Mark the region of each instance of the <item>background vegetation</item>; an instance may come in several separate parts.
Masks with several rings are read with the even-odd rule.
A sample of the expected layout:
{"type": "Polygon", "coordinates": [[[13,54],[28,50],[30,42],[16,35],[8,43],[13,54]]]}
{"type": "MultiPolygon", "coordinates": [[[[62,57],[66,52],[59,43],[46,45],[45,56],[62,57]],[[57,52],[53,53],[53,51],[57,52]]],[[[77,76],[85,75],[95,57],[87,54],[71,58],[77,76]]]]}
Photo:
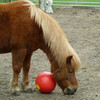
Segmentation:
{"type": "MultiPolygon", "coordinates": [[[[53,0],[54,2],[54,4],[65,5],[98,5],[96,6],[100,5],[100,3],[91,3],[93,2],[100,2],[100,0],[57,0],[53,0]],[[85,2],[83,3],[78,3],[80,2],[85,2]],[[86,2],[90,2],[90,3],[86,3],[86,2]],[[63,1],[65,2],[63,3],[62,1],[63,1]],[[56,2],[59,1],[61,2],[56,2]]],[[[12,0],[0,0],[0,3],[6,3],[12,0]]],[[[31,0],[31,1],[35,2],[39,0],[31,0]]],[[[15,1],[17,0],[13,0],[11,1],[15,1]]],[[[36,4],[38,4],[37,2],[36,4]]]]}

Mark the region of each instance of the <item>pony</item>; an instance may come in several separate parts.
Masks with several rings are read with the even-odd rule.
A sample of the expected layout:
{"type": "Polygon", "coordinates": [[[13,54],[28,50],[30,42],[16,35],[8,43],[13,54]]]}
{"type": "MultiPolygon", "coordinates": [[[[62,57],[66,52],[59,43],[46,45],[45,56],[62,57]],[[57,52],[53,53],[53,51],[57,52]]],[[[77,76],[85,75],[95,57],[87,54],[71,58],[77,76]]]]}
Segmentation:
{"type": "Polygon", "coordinates": [[[78,82],[75,73],[80,69],[81,63],[80,59],[79,57],[71,46],[65,34],[56,20],[49,15],[44,12],[40,9],[35,6],[32,2],[25,0],[19,0],[21,1],[17,1],[9,3],[1,3],[0,6],[0,53],[7,53],[11,52],[12,54],[12,66],[13,74],[12,79],[10,84],[13,96],[14,95],[20,95],[20,90],[18,86],[18,79],[21,69],[23,69],[23,75],[21,85],[21,90],[25,92],[33,92],[29,80],[29,72],[31,59],[32,53],[38,49],[41,49],[47,56],[51,64],[51,72],[58,85],[62,90],[63,93],[67,95],[71,95],[75,93],[78,87],[78,82]]]}
{"type": "Polygon", "coordinates": [[[53,4],[53,0],[39,0],[39,5],[41,9],[47,13],[53,13],[53,10],[51,6],[53,4]]]}

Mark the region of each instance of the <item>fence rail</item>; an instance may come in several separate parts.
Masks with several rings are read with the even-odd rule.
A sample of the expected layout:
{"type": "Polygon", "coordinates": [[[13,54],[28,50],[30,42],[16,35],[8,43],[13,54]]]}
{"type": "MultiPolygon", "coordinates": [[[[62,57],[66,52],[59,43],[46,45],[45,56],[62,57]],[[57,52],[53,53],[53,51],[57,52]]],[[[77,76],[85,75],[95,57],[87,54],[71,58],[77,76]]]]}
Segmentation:
{"type": "Polygon", "coordinates": [[[89,4],[87,3],[92,4],[100,4],[100,2],[85,2],[73,1],[54,1],[54,3],[85,3],[89,4]]]}
{"type": "Polygon", "coordinates": [[[100,7],[100,2],[84,2],[85,1],[83,0],[83,3],[82,1],[76,1],[78,0],[70,1],[62,1],[58,0],[60,1],[54,1],[53,6],[77,6],[90,7],[100,7]]]}
{"type": "MultiPolygon", "coordinates": [[[[74,0],[72,1],[68,0],[70,1],[66,0],[60,0],[56,1],[58,0],[53,0],[53,6],[78,6],[82,7],[80,6],[85,7],[100,7],[100,1],[99,3],[100,0],[94,0],[97,2],[93,2],[92,0],[82,0],[84,1],[80,0],[74,0]],[[87,1],[89,2],[86,2],[87,1]]],[[[39,0],[29,0],[35,3],[37,5],[39,5],[38,1],[39,3],[39,0]]],[[[5,2],[16,1],[14,0],[0,0],[0,1],[4,2],[3,1],[5,2]]]]}
{"type": "MultiPolygon", "coordinates": [[[[93,2],[89,0],[88,2],[84,2],[87,0],[83,1],[85,0],[82,1],[82,0],[81,1],[77,0],[70,1],[66,0],[62,0],[56,1],[58,0],[53,0],[53,6],[74,6],[87,7],[100,7],[100,1],[99,3],[100,0],[96,1],[98,2],[93,2]]],[[[33,0],[36,5],[38,5],[38,0],[33,0]]]]}

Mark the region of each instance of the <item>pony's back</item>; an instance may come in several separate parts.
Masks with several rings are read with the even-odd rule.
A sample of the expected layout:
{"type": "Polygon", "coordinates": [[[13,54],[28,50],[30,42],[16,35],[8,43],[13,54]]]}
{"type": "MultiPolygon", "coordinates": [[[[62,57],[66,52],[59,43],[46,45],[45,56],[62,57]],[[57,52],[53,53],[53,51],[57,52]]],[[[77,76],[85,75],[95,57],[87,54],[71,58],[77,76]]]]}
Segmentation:
{"type": "MultiPolygon", "coordinates": [[[[65,66],[66,62],[66,60],[67,56],[72,55],[73,55],[72,64],[76,71],[80,68],[80,60],[78,56],[71,46],[66,38],[66,37],[63,31],[57,22],[52,17],[45,13],[34,5],[32,2],[25,0],[21,0],[23,1],[14,2],[6,4],[2,4],[1,3],[0,9],[2,5],[4,6],[5,12],[6,15],[2,15],[5,16],[6,16],[4,20],[8,20],[9,21],[6,23],[10,23],[10,27],[8,24],[7,28],[10,29],[11,27],[12,31],[15,30],[15,32],[8,32],[10,33],[14,33],[18,30],[20,31],[19,34],[21,33],[21,35],[25,36],[25,32],[24,32],[27,28],[28,27],[27,33],[28,32],[29,33],[31,29],[35,28],[36,31],[36,25],[38,25],[38,28],[41,27],[43,32],[43,36],[45,40],[46,44],[48,44],[49,47],[52,53],[59,65],[60,66],[65,66]],[[29,27],[30,27],[31,27],[30,30],[29,27]],[[35,25],[32,24],[34,23],[35,25]]],[[[5,26],[5,24],[1,24],[4,26],[5,26]]],[[[32,33],[34,31],[32,30],[31,30],[32,33]]],[[[39,32],[34,32],[37,33],[39,32]]],[[[11,30],[7,30],[9,31],[11,30]]],[[[18,37],[18,34],[17,35],[18,37]]]]}
{"type": "Polygon", "coordinates": [[[36,44],[40,39],[39,40],[40,35],[37,33],[41,33],[39,28],[34,21],[35,20],[32,20],[30,16],[29,8],[30,7],[26,6],[23,5],[28,3],[24,1],[16,1],[18,2],[5,3],[7,4],[1,3],[0,6],[0,53],[5,53],[13,51],[10,49],[15,48],[23,48],[31,46],[31,48],[37,48],[34,43],[34,40],[36,44]],[[36,42],[35,38],[38,37],[36,42]]]}

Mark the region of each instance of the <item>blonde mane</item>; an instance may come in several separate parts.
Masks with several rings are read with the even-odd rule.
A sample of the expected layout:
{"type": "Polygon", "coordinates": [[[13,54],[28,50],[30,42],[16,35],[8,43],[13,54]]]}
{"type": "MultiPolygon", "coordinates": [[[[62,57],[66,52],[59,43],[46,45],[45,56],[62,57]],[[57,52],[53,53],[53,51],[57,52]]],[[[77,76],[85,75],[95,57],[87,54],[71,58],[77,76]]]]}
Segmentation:
{"type": "Polygon", "coordinates": [[[32,2],[26,0],[22,0],[28,2],[23,5],[25,6],[29,6],[29,8],[31,19],[34,19],[35,17],[35,21],[39,26],[40,27],[41,27],[43,31],[43,35],[46,43],[47,43],[50,48],[51,51],[54,56],[56,61],[58,62],[59,66],[65,66],[66,62],[66,60],[67,56],[72,55],[73,55],[72,64],[73,68],[74,66],[75,71],[78,71],[80,68],[80,63],[81,63],[79,58],[78,56],[73,49],[66,38],[66,36],[57,22],[52,17],[45,13],[34,5],[32,2]]]}

